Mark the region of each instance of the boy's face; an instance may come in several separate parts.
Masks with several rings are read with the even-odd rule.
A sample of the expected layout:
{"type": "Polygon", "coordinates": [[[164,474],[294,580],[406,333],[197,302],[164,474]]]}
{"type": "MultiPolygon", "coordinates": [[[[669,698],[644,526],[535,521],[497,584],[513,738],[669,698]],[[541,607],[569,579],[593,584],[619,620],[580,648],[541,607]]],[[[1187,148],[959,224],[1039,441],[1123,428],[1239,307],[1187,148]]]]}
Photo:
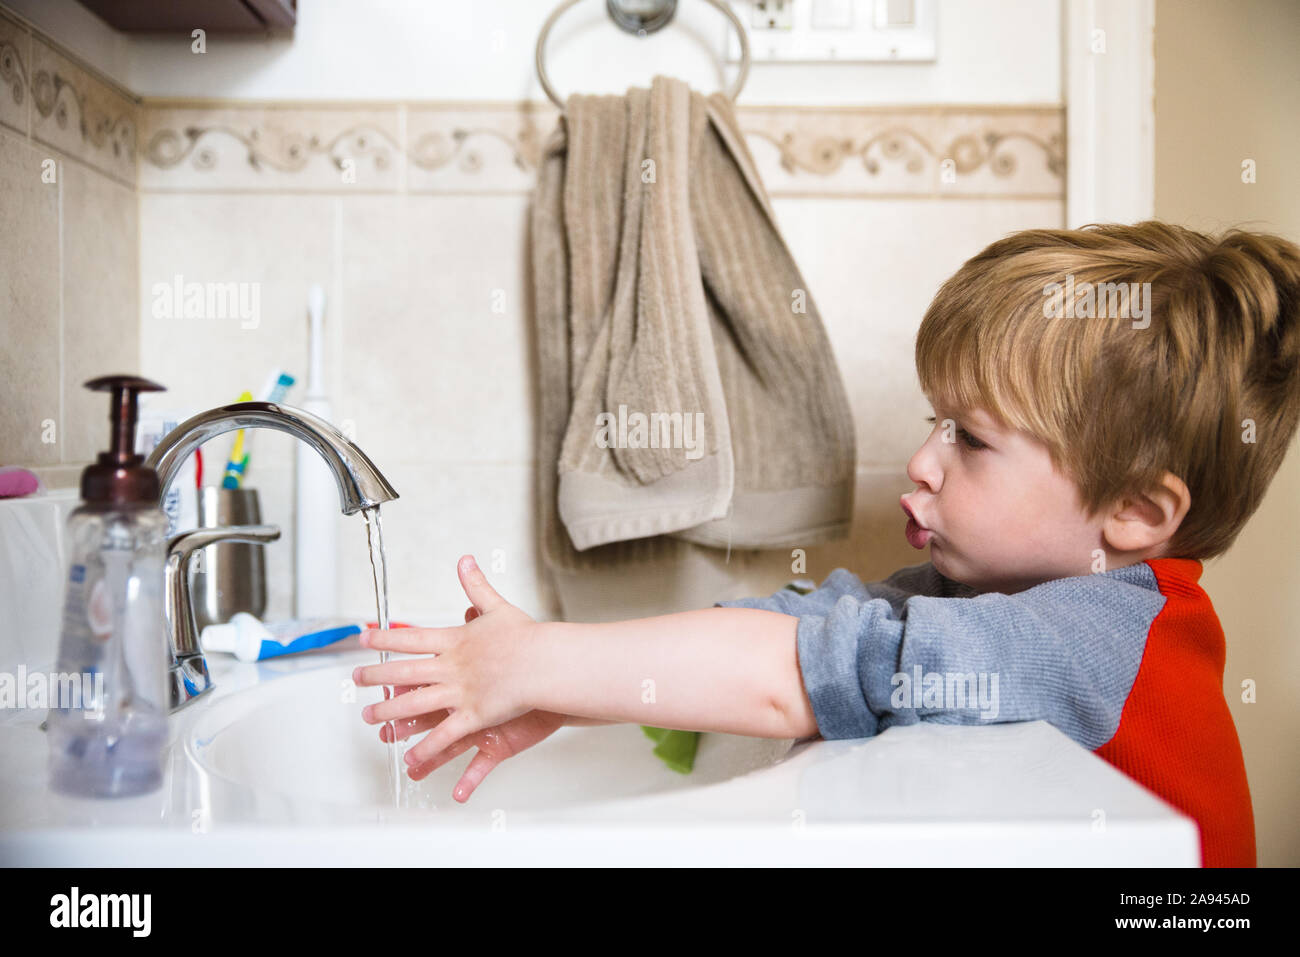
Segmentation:
{"type": "Polygon", "coordinates": [[[1045,445],[1027,433],[1002,426],[981,410],[953,410],[935,407],[935,429],[908,463],[908,476],[919,487],[899,500],[920,526],[929,530],[930,559],[940,574],[986,592],[1014,593],[1052,579],[1091,573],[1094,548],[1105,548],[1102,514],[1089,522],[1080,503],[1075,484],[1053,467],[1045,445]]]}

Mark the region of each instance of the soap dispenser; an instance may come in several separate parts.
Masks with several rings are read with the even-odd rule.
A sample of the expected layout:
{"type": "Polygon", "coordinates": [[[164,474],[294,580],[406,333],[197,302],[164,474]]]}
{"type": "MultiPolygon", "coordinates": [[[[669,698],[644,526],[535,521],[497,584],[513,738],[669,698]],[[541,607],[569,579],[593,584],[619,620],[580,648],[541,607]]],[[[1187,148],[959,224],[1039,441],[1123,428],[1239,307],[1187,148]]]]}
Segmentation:
{"type": "Polygon", "coordinates": [[[164,621],[163,591],[168,519],[160,507],[159,477],[134,450],[138,392],[163,390],[158,384],[134,376],[116,375],[90,380],[85,388],[111,393],[111,448],[82,472],[80,506],[69,516],[67,530],[68,563],[58,663],[59,680],[53,688],[48,723],[50,785],[57,792],[86,797],[127,796],[155,791],[162,783],[162,758],[167,728],[166,668],[169,659],[164,621]]]}

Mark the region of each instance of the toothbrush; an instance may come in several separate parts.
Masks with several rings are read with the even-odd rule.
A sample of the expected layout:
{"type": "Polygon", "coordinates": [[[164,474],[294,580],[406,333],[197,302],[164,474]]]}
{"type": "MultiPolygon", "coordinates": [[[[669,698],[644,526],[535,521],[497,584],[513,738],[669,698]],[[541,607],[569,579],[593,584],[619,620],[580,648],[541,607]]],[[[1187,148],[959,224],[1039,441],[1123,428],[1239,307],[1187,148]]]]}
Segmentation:
{"type": "MultiPolygon", "coordinates": [[[[236,489],[240,487],[240,478],[243,472],[244,448],[244,429],[237,431],[223,476],[221,484],[224,489],[236,489]]],[[[244,391],[237,401],[242,402],[251,401],[252,397],[251,393],[244,391]]]]}
{"type": "Polygon", "coordinates": [[[281,369],[277,368],[272,370],[260,394],[262,401],[279,404],[283,402],[289,389],[296,381],[294,377],[286,373],[281,369]]]}
{"type": "MultiPolygon", "coordinates": [[[[279,368],[275,368],[270,373],[259,395],[260,401],[278,404],[283,402],[289,390],[295,383],[296,379],[279,368]]],[[[242,487],[247,477],[247,467],[251,452],[251,446],[254,434],[250,432],[242,446],[243,455],[239,462],[239,469],[236,478],[236,487],[242,487]]]]}

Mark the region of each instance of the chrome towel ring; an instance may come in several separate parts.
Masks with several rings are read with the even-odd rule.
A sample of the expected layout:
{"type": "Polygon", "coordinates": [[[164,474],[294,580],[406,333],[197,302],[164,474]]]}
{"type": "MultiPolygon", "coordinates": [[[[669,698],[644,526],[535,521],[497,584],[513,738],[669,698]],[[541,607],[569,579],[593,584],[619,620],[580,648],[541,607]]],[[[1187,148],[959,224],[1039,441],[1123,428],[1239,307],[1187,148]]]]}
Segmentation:
{"type": "MultiPolygon", "coordinates": [[[[676,0],[661,0],[656,11],[649,13],[640,12],[648,7],[645,3],[629,3],[624,0],[606,0],[608,10],[618,26],[628,32],[644,35],[659,29],[671,19],[676,7],[676,0]]],[[[548,98],[563,111],[565,103],[551,84],[545,68],[544,49],[550,30],[561,15],[581,0],[564,0],[549,16],[541,28],[536,46],[535,60],[538,79],[548,98]]],[[[737,77],[725,94],[734,102],[746,82],[750,64],[750,53],[747,34],[742,23],[728,5],[720,0],[703,0],[725,16],[737,30],[741,51],[741,60],[737,77]]]]}

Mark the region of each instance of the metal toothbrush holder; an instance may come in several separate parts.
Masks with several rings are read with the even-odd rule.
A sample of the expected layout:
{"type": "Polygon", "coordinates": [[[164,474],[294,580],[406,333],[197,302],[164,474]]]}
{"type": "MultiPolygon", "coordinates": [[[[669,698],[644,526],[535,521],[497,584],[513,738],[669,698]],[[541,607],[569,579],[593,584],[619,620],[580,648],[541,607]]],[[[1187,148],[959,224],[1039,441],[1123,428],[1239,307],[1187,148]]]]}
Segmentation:
{"type": "MultiPolygon", "coordinates": [[[[263,545],[231,542],[205,546],[192,572],[191,593],[196,626],[200,631],[209,624],[226,623],[236,612],[246,612],[260,618],[265,612],[267,599],[263,545]]],[[[198,504],[199,528],[256,525],[262,524],[257,489],[234,489],[206,486],[201,489],[198,504]]]]}

